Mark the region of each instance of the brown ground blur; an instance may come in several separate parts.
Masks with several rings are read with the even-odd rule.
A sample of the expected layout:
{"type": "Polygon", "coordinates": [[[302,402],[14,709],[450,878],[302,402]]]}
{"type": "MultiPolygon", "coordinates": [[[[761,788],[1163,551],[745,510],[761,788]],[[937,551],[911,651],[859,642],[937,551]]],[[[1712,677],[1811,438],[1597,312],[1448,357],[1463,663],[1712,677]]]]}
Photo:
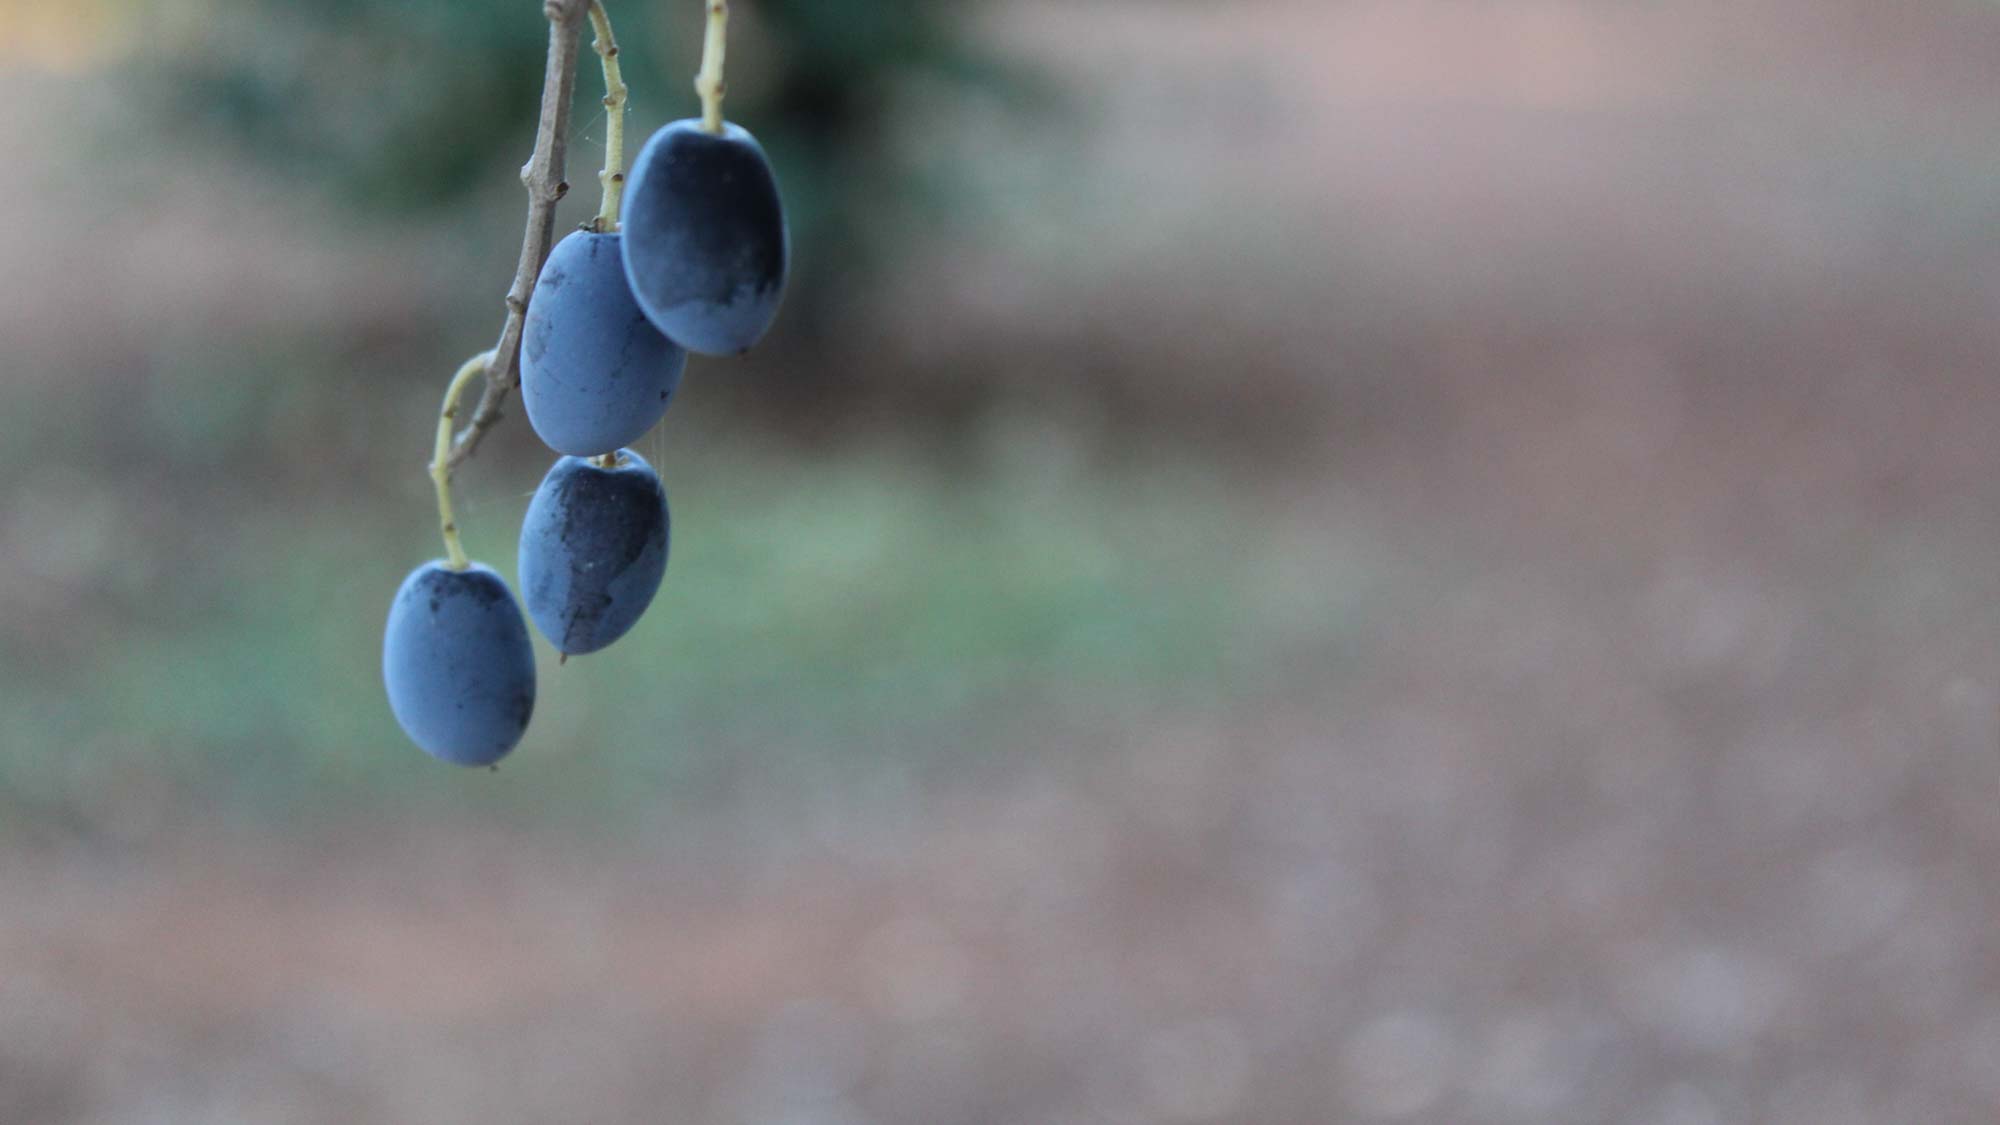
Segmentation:
{"type": "MultiPolygon", "coordinates": [[[[1979,3],[1698,5],[1307,3],[1008,5],[989,17],[992,38],[1069,76],[1081,118],[1045,138],[981,107],[913,101],[912,147],[970,161],[989,224],[906,252],[903,281],[875,302],[883,364],[854,376],[887,404],[990,393],[1089,433],[1181,444],[1190,471],[1226,478],[1275,550],[1271,597],[1374,573],[1362,626],[1253,690],[1079,724],[1015,725],[1009,749],[865,798],[728,773],[704,811],[622,836],[362,815],[303,831],[168,824],[131,841],[85,829],[0,851],[0,1121],[1326,1122],[1971,1123],[2000,1118],[2000,612],[2000,330],[2000,8],[1979,3]]],[[[217,218],[194,192],[79,234],[29,223],[0,255],[53,258],[74,237],[127,247],[55,282],[0,276],[0,331],[15,354],[107,368],[190,316],[278,326],[319,317],[394,336],[423,293],[380,284],[394,239],[263,256],[271,228],[217,218]],[[84,335],[45,329],[81,299],[125,312],[84,335]]],[[[82,612],[18,582],[0,604],[16,622],[82,612]]],[[[33,138],[55,124],[14,98],[0,126],[33,138]]]]}

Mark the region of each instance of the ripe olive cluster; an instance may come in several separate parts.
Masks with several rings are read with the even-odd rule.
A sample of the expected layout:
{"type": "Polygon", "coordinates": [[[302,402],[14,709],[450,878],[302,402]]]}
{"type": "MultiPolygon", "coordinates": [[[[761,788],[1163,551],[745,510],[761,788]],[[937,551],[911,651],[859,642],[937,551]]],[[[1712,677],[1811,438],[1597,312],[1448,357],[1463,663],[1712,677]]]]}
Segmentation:
{"type": "MultiPolygon", "coordinates": [[[[721,1],[709,0],[710,30],[702,77],[704,117],[670,123],[649,138],[626,177],[615,171],[623,154],[607,152],[605,208],[599,219],[559,241],[542,266],[524,315],[519,369],[522,400],[534,431],[559,457],[534,493],[521,528],[518,562],[528,620],[566,657],[603,650],[631,629],[651,603],[665,574],[671,533],[667,495],[654,468],[628,447],[659,421],[674,397],[690,354],[733,357],[761,339],[777,313],[788,270],[789,238],[775,177],[762,148],[747,131],[720,118],[721,1]]],[[[491,765],[521,742],[535,705],[536,677],[528,630],[512,593],[495,570],[464,557],[450,513],[446,438],[457,390],[484,365],[476,360],[454,382],[441,423],[436,477],[449,557],[421,565],[407,577],[391,605],[384,642],[383,672],[391,709],[412,741],[439,760],[469,766],[491,765]]],[[[593,3],[613,113],[622,111],[623,93],[601,4],[593,3]]],[[[613,127],[607,149],[622,145],[622,128],[613,127]]]]}

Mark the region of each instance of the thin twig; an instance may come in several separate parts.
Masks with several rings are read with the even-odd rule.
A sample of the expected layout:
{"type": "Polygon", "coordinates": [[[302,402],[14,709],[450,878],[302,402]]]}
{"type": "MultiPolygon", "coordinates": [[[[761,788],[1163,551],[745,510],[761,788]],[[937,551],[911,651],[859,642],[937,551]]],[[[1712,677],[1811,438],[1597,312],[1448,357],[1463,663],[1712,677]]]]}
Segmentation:
{"type": "Polygon", "coordinates": [[[430,470],[436,493],[441,533],[445,544],[448,568],[459,572],[467,568],[469,560],[464,550],[453,510],[451,488],[451,472],[448,462],[452,440],[452,426],[457,414],[457,404],[465,386],[486,371],[492,359],[492,352],[487,352],[471,358],[461,366],[445,392],[436,431],[435,450],[430,470]]]}
{"type": "Polygon", "coordinates": [[[538,131],[533,154],[520,173],[530,199],[526,226],[517,272],[506,298],[507,315],[486,374],[485,388],[468,424],[456,437],[445,467],[454,468],[470,457],[487,431],[498,421],[504,401],[518,383],[518,361],[527,304],[553,241],[556,204],[569,189],[563,175],[571,112],[571,98],[580,50],[580,31],[589,6],[588,0],[545,0],[543,7],[551,28],[538,131]]]}
{"type": "Polygon", "coordinates": [[[588,13],[595,34],[592,46],[600,57],[606,91],[602,101],[607,117],[604,167],[599,176],[602,193],[600,210],[592,227],[598,233],[612,233],[618,230],[624,182],[624,128],[628,89],[622,78],[618,47],[608,15],[600,0],[589,0],[588,13]]]}
{"type": "Polygon", "coordinates": [[[702,127],[708,133],[720,135],[723,131],[722,103],[726,90],[724,75],[728,19],[729,13],[727,0],[706,0],[706,18],[702,64],[695,81],[695,88],[701,100],[703,110],[702,127]]]}

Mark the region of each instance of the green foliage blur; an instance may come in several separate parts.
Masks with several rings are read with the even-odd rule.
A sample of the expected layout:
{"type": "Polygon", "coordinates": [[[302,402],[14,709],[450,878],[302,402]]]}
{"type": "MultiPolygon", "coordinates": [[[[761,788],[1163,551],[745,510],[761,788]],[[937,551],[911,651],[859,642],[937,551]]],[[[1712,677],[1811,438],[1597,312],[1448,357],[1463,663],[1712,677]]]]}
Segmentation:
{"type": "MultiPolygon", "coordinates": [[[[197,576],[137,556],[107,563],[106,600],[126,607],[117,641],[83,657],[96,708],[74,707],[73,680],[19,665],[1,688],[17,744],[0,758],[0,792],[17,815],[126,832],[134,810],[191,804],[243,824],[338,819],[360,808],[454,813],[522,822],[632,823],[698,807],[750,776],[763,785],[856,797],[1024,754],[1054,736],[1114,747],[1137,715],[1202,715],[1331,660],[1368,617],[1389,563],[1360,541],[1341,552],[1344,582],[1325,584],[1299,562],[1314,545],[1271,534],[1264,514],[1231,503],[1232,484],[1158,452],[1113,474],[1090,464],[1076,434],[1027,419],[997,420],[980,440],[980,472],[942,475],[921,451],[889,443],[810,457],[693,406],[678,415],[675,440],[650,436],[644,449],[667,479],[673,514],[672,556],[658,601],[614,648],[561,663],[539,636],[540,692],[529,737],[495,777],[475,785],[412,748],[389,716],[378,673],[383,608],[405,570],[438,552],[422,490],[326,501],[291,516],[262,509],[197,576]]],[[[468,551],[514,581],[521,494],[539,470],[482,462],[459,483],[468,551]]],[[[130,519],[110,492],[89,492],[46,520],[105,555],[130,519]]],[[[243,496],[217,497],[203,525],[221,525],[243,496]]]]}
{"type": "MultiPolygon", "coordinates": [[[[51,331],[24,409],[0,417],[0,471],[22,482],[19,527],[34,531],[1,595],[39,640],[0,655],[0,703],[15,737],[0,753],[0,807],[24,822],[140,839],[186,813],[252,823],[416,811],[607,824],[709,799],[748,778],[807,791],[889,790],[1067,739],[1112,747],[1139,715],[1204,714],[1324,660],[1352,637],[1383,562],[1359,539],[1345,545],[1349,581],[1326,586],[1305,561],[1325,545],[1232,496],[1237,483],[1165,434],[1111,433],[1103,416],[998,396],[944,424],[920,406],[834,415],[784,388],[850,386],[882,327],[831,316],[880,263],[912,252],[912,214],[932,214],[957,136],[924,136],[925,159],[910,161],[912,104],[945,89],[1038,111],[1022,75],[974,48],[959,24],[972,2],[739,0],[732,10],[728,113],[764,142],[781,180],[797,253],[778,345],[738,364],[699,360],[675,409],[640,449],[661,471],[673,503],[673,552],[659,601],[615,651],[561,664],[538,642],[543,684],[530,736],[499,777],[474,785],[410,747],[386,707],[379,672],[382,617],[400,578],[439,550],[426,462],[440,390],[458,360],[490,339],[520,229],[518,169],[533,142],[548,34],[538,2],[134,0],[136,58],[123,58],[95,127],[162,179],[193,183],[180,199],[93,180],[159,247],[110,332],[51,331]],[[112,444],[120,454],[52,476],[68,449],[112,444]]],[[[627,143],[694,111],[703,4],[609,3],[632,96],[627,143]]],[[[513,580],[520,515],[550,456],[512,410],[456,483],[468,550],[513,580]]],[[[577,75],[568,178],[589,185],[606,135],[597,63],[586,50],[577,75]]]]}
{"type": "MultiPolygon", "coordinates": [[[[548,35],[538,3],[482,0],[324,0],[220,0],[192,19],[176,0],[165,0],[146,17],[155,25],[137,70],[147,96],[135,102],[178,139],[254,160],[291,184],[362,212],[420,213],[447,208],[491,185],[495,170],[516,167],[531,147],[548,35]]],[[[827,251],[801,254],[787,330],[810,340],[826,315],[827,276],[857,277],[880,258],[866,233],[870,216],[904,210],[922,187],[880,157],[895,84],[911,77],[1021,92],[1006,69],[977,50],[959,30],[966,0],[767,0],[733,7],[727,114],[756,133],[771,155],[785,191],[795,244],[827,251]]],[[[701,53],[703,3],[608,3],[631,96],[627,158],[655,128],[699,111],[691,83],[701,53]]],[[[597,60],[586,51],[578,72],[572,165],[594,168],[604,131],[597,60]]]]}

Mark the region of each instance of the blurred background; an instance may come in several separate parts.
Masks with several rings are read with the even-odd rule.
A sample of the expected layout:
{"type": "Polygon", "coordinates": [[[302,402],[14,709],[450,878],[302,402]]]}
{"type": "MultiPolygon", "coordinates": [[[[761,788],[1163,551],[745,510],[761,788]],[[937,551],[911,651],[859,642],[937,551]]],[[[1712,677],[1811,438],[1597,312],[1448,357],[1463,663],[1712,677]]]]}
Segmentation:
{"type": "MultiPolygon", "coordinates": [[[[736,0],[728,111],[767,142],[794,217],[795,285],[772,337],[744,361],[694,361],[672,414],[644,444],[673,497],[674,553],[661,599],[619,646],[559,667],[544,643],[535,725],[497,774],[435,765],[396,730],[379,685],[380,625],[401,576],[439,551],[425,467],[440,390],[459,360],[492,344],[517,252],[546,25],[532,0],[0,0],[0,688],[0,1121],[994,1123],[1636,1122],[1646,1125],[1992,1122],[2000,1108],[2000,253],[2000,6],[1985,0],[1754,0],[1728,5],[1587,0],[736,0]]],[[[632,89],[631,143],[694,109],[700,4],[610,0],[632,89]]],[[[519,516],[550,459],[516,411],[458,477],[469,548],[512,578],[519,516]]],[[[586,54],[568,179],[592,184],[606,125],[586,54]]]]}

